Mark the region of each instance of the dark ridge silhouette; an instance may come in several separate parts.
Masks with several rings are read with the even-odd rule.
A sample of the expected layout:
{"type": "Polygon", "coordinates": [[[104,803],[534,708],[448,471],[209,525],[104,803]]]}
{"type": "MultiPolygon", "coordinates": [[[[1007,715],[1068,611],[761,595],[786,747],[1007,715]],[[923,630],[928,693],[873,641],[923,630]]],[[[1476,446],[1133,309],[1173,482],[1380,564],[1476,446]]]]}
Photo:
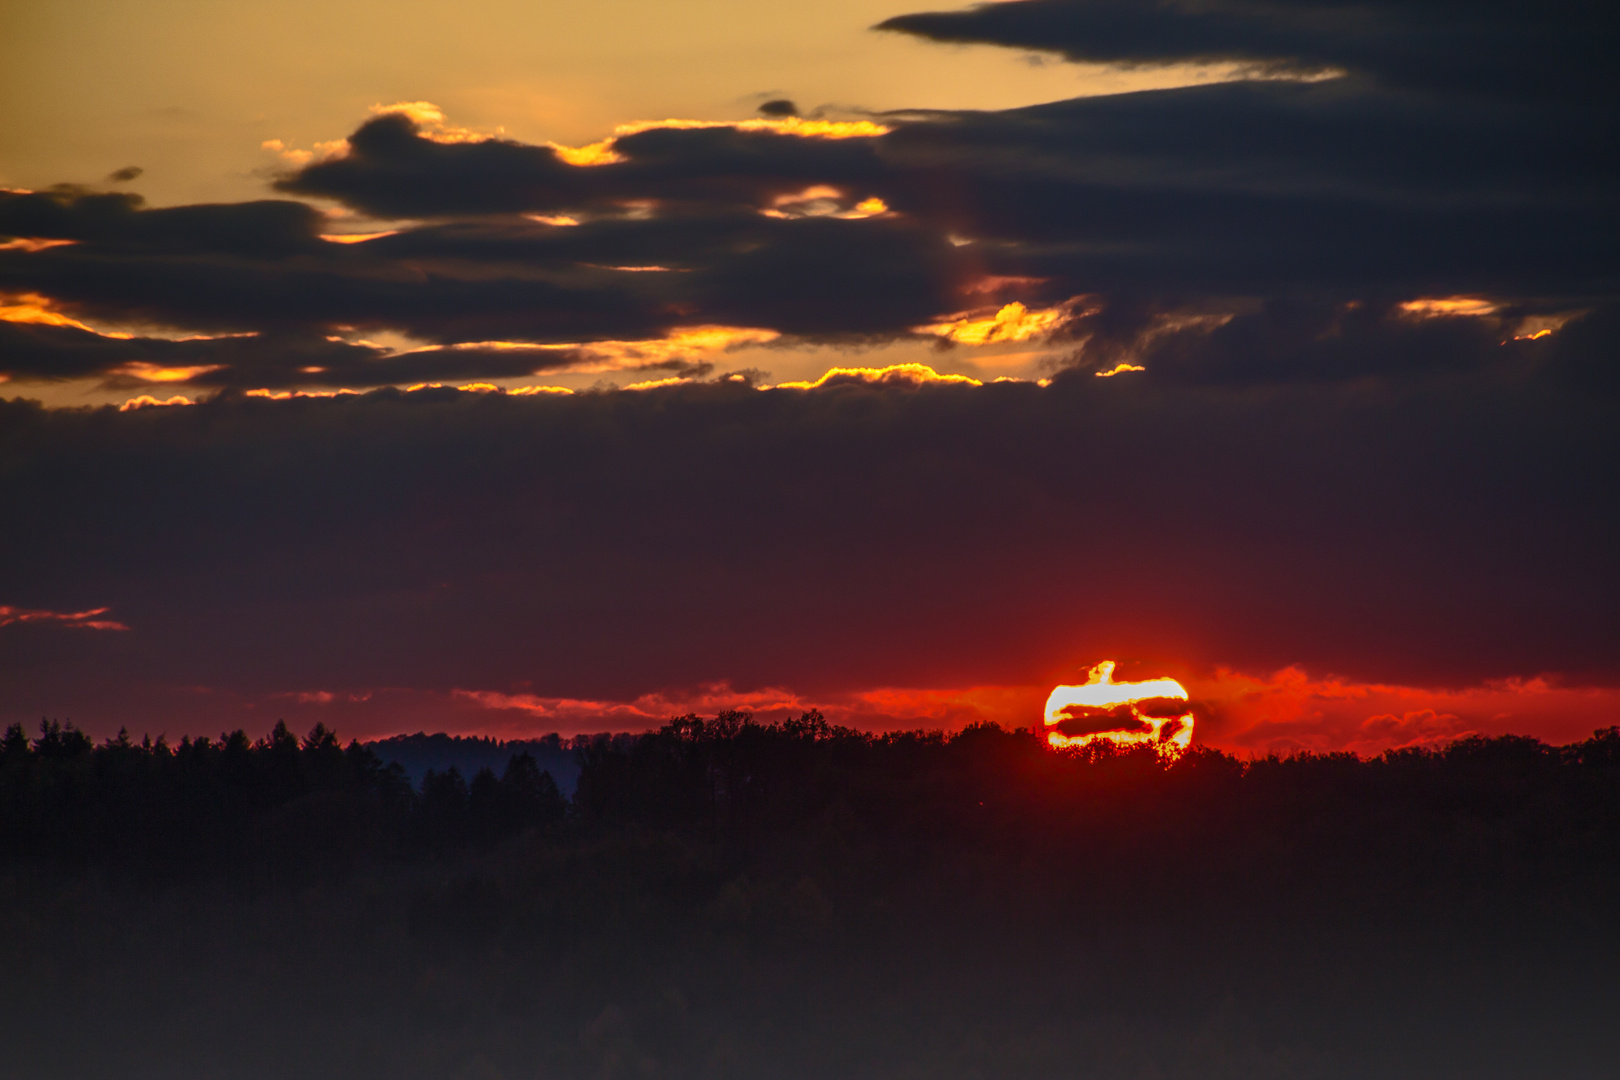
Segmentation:
{"type": "Polygon", "coordinates": [[[14,725],[0,739],[0,990],[7,1066],[28,1077],[876,1077],[1609,1077],[1620,1052],[1612,1011],[1620,1004],[1620,728],[1562,748],[1524,737],[1468,738],[1437,748],[1241,760],[1203,747],[1166,759],[1148,749],[1053,752],[1033,730],[871,734],[830,725],[816,712],[770,726],[730,712],[677,718],[653,733],[580,739],[572,801],[526,751],[495,769],[427,768],[418,791],[400,766],[319,726],[300,741],[280,723],[267,737],[93,742],[70,726],[46,722],[34,739],[14,725]]]}
{"type": "Polygon", "coordinates": [[[427,735],[419,732],[413,735],[398,735],[363,744],[385,763],[398,763],[414,786],[419,787],[429,770],[443,772],[453,767],[469,777],[485,767],[500,775],[515,756],[527,752],[543,770],[550,773],[562,793],[571,797],[578,775],[575,749],[593,736],[578,736],[565,740],[556,732],[535,739],[503,740],[477,736],[453,736],[442,733],[427,735]]]}

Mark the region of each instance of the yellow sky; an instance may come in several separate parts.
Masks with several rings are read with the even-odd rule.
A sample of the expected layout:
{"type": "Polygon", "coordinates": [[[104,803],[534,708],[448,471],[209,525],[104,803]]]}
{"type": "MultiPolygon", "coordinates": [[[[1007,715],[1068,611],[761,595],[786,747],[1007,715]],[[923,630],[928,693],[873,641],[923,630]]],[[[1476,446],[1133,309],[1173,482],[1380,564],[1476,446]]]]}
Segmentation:
{"type": "Polygon", "coordinates": [[[136,165],[147,172],[131,186],[155,205],[264,197],[264,170],[276,163],[259,145],[270,138],[305,147],[348,134],[374,103],[433,100],[458,124],[520,138],[578,144],[599,139],[620,121],[675,116],[714,120],[746,117],[765,96],[789,96],[806,109],[829,104],[854,109],[1008,107],[1101,92],[1203,80],[1188,70],[1111,72],[989,47],[940,46],[868,29],[883,18],[912,10],[954,6],[897,0],[825,0],[806,6],[723,0],[470,0],[454,3],[399,0],[387,4],[324,0],[0,0],[0,185],[37,188],[60,182],[97,183],[115,169],[136,165]]]}

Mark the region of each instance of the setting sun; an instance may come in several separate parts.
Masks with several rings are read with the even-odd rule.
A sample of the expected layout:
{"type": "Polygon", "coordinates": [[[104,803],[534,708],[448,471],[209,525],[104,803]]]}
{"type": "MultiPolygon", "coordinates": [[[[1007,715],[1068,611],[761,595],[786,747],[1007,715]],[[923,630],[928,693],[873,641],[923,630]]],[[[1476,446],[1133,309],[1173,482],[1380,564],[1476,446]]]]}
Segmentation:
{"type": "Polygon", "coordinates": [[[1137,682],[1114,682],[1115,661],[1103,661],[1092,668],[1085,685],[1060,685],[1053,690],[1046,703],[1044,718],[1049,744],[1055,748],[1079,748],[1099,739],[1123,746],[1150,744],[1178,753],[1190,746],[1194,723],[1186,689],[1174,679],[1160,678],[1137,682]]]}

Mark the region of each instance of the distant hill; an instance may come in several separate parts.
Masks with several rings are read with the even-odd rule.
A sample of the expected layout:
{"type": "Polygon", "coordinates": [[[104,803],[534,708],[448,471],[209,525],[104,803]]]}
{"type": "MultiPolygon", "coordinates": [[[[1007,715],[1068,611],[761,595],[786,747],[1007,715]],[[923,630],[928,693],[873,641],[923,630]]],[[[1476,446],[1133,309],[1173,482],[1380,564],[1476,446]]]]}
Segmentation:
{"type": "Polygon", "coordinates": [[[555,732],[535,739],[503,741],[479,736],[453,736],[442,733],[429,735],[419,732],[411,735],[400,735],[364,744],[386,762],[398,762],[418,789],[427,770],[442,772],[453,766],[469,781],[481,768],[488,767],[500,776],[513,755],[526,752],[533,756],[541,770],[549,772],[565,796],[572,796],[580,772],[573,750],[591,736],[576,736],[567,740],[555,732]]]}

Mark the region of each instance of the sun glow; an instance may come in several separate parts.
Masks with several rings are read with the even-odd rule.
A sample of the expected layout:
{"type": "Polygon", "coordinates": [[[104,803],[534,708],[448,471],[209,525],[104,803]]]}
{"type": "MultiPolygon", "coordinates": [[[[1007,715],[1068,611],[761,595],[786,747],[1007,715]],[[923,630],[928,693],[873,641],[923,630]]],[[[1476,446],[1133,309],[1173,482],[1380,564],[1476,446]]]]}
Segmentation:
{"type": "Polygon", "coordinates": [[[1120,746],[1151,745],[1172,753],[1180,753],[1190,746],[1194,723],[1186,689],[1174,679],[1160,678],[1137,682],[1114,682],[1115,661],[1103,661],[1092,668],[1085,685],[1060,685],[1053,690],[1045,706],[1044,721],[1050,746],[1061,749],[1082,747],[1101,739],[1120,746]]]}

